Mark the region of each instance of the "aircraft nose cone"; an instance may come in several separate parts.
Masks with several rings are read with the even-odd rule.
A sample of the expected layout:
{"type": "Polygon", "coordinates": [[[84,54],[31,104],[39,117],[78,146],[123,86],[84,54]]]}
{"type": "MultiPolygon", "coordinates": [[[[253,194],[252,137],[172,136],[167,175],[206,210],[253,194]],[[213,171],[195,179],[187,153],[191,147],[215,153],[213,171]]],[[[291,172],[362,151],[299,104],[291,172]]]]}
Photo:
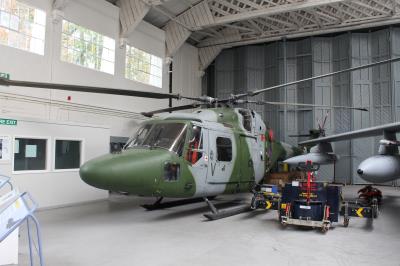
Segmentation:
{"type": "Polygon", "coordinates": [[[369,182],[373,182],[375,178],[379,172],[376,171],[377,166],[376,165],[373,161],[371,164],[371,161],[367,159],[367,160],[364,161],[360,163],[359,167],[358,165],[357,173],[362,179],[367,181],[369,182]]]}
{"type": "Polygon", "coordinates": [[[99,188],[104,189],[107,185],[107,176],[110,176],[110,171],[108,163],[103,159],[95,159],[87,162],[81,166],[79,173],[82,180],[89,185],[99,188]]]}
{"type": "Polygon", "coordinates": [[[157,180],[162,177],[164,162],[169,160],[169,152],[156,150],[132,150],[117,154],[111,154],[99,157],[91,160],[82,165],[80,171],[80,177],[87,184],[97,188],[112,191],[125,192],[137,195],[147,196],[151,196],[155,189],[157,180]]]}
{"type": "Polygon", "coordinates": [[[357,171],[358,175],[363,179],[369,182],[374,183],[379,183],[391,181],[397,179],[400,175],[400,156],[377,155],[368,158],[362,162],[360,164],[357,171]]]}

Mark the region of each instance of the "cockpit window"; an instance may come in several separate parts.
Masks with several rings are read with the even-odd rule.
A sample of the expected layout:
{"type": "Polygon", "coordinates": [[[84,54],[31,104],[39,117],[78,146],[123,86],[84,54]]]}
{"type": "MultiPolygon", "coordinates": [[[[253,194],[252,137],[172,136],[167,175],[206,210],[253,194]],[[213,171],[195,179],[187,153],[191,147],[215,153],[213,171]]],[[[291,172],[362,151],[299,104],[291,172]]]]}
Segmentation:
{"type": "Polygon", "coordinates": [[[247,131],[251,132],[252,130],[252,115],[250,111],[248,110],[239,110],[239,113],[242,115],[243,119],[243,126],[247,131]]]}
{"type": "Polygon", "coordinates": [[[149,131],[152,126],[152,124],[146,124],[140,127],[139,128],[135,134],[127,143],[124,148],[129,148],[140,145],[139,143],[142,143],[147,135],[149,131]]]}
{"type": "Polygon", "coordinates": [[[137,132],[133,138],[129,141],[125,147],[125,149],[136,147],[158,147],[167,149],[175,152],[179,155],[182,155],[183,147],[186,135],[186,125],[183,123],[163,123],[159,124],[146,124],[139,128],[137,132]]]}
{"type": "Polygon", "coordinates": [[[191,136],[189,140],[189,145],[188,150],[185,157],[187,161],[188,161],[193,164],[194,164],[201,158],[203,154],[202,149],[203,151],[203,146],[202,135],[203,137],[202,128],[196,125],[192,127],[192,129],[191,136]]]}

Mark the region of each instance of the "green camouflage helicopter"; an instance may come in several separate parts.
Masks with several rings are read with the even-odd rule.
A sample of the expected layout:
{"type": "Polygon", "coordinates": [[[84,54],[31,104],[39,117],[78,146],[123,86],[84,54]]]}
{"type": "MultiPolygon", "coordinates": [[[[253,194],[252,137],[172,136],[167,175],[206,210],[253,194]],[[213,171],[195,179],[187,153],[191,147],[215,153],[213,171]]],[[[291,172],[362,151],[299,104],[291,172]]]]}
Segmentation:
{"type": "Polygon", "coordinates": [[[163,197],[174,198],[205,199],[212,212],[207,217],[212,220],[232,215],[239,211],[219,211],[208,199],[217,195],[244,192],[250,192],[254,185],[258,184],[279,159],[283,159],[302,153],[301,149],[274,140],[272,130],[267,128],[260,115],[252,110],[234,107],[246,103],[261,104],[304,106],[332,108],[345,108],[366,111],[364,108],[279,102],[257,101],[246,100],[247,98],[271,90],[303,82],[400,60],[396,58],[343,70],[241,94],[233,95],[225,100],[205,96],[197,98],[183,96],[176,94],[160,93],[71,85],[10,80],[0,78],[0,85],[42,88],[140,97],[162,99],[189,99],[198,103],[162,109],[141,114],[150,118],[157,114],[166,113],[145,121],[129,141],[121,152],[104,155],[86,162],[80,169],[80,176],[84,182],[99,189],[157,198],[155,205],[146,206],[151,209],[161,207],[163,197]],[[197,108],[206,107],[191,113],[167,113],[175,111],[197,108]]]}

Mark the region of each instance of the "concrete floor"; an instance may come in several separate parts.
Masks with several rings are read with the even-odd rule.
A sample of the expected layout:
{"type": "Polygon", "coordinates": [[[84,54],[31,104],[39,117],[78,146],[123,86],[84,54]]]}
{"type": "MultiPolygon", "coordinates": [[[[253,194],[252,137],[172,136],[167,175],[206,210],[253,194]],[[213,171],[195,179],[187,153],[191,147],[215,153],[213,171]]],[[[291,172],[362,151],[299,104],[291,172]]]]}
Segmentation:
{"type": "MultiPolygon", "coordinates": [[[[400,188],[383,187],[385,197],[379,218],[372,223],[367,220],[353,218],[350,222],[350,226],[346,228],[339,224],[325,235],[317,231],[291,227],[283,229],[277,220],[276,211],[255,211],[216,221],[206,221],[202,214],[208,210],[203,203],[199,203],[155,211],[146,211],[138,205],[150,199],[115,198],[111,201],[98,202],[84,205],[39,212],[38,217],[42,227],[45,261],[46,265],[83,265],[87,266],[124,265],[219,265],[319,265],[400,265],[400,188]]],[[[28,257],[26,241],[21,241],[20,265],[28,265],[28,257]]],[[[346,187],[345,196],[354,195],[359,187],[346,187]]],[[[228,198],[222,197],[216,199],[217,204],[223,204],[228,198]]],[[[25,234],[23,229],[21,235],[23,239],[25,234]]]]}

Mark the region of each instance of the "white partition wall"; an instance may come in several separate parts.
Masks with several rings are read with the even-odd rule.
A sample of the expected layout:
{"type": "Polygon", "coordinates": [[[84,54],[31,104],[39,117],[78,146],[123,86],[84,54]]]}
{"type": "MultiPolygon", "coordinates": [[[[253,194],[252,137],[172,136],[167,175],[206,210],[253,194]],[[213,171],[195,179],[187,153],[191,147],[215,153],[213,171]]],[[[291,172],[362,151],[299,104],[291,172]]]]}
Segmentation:
{"type": "Polygon", "coordinates": [[[74,169],[60,170],[55,168],[55,142],[58,140],[64,140],[79,141],[81,145],[80,150],[80,164],[100,155],[108,153],[109,151],[110,128],[106,126],[95,125],[67,122],[61,122],[29,118],[11,117],[17,121],[17,126],[4,125],[0,125],[0,131],[2,136],[10,137],[11,143],[6,146],[3,144],[2,150],[7,149],[11,156],[0,160],[0,173],[12,177],[13,184],[22,191],[29,191],[41,208],[55,207],[107,198],[107,191],[96,189],[84,183],[79,176],[79,169],[74,169]],[[35,158],[44,155],[40,153],[44,152],[45,158],[45,169],[35,170],[20,171],[15,163],[15,155],[21,152],[25,152],[27,157],[35,158]],[[33,145],[27,145],[23,147],[17,140],[21,138],[26,139],[41,139],[47,141],[45,151],[41,151],[33,145]]]}

